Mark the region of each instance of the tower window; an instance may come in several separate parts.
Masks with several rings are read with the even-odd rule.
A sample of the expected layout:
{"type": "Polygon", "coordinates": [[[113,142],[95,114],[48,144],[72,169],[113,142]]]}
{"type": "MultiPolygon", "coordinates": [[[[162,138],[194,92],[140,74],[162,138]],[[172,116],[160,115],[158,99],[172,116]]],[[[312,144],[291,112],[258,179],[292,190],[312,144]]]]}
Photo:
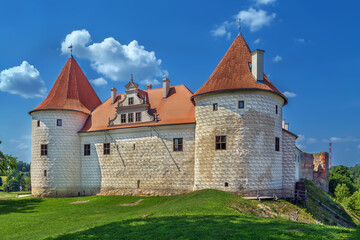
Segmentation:
{"type": "Polygon", "coordinates": [[[226,150],[226,136],[216,136],[216,150],[226,150]]]}
{"type": "Polygon", "coordinates": [[[276,137],[275,138],[275,151],[280,151],[280,138],[276,137]]]}
{"type": "Polygon", "coordinates": [[[110,153],[110,143],[104,143],[103,146],[103,154],[105,155],[109,155],[110,153]]]}
{"type": "Polygon", "coordinates": [[[62,119],[57,119],[57,126],[62,126],[62,119]]]}
{"type": "Polygon", "coordinates": [[[47,170],[44,170],[44,177],[48,176],[47,175],[47,170]]]}
{"type": "Polygon", "coordinates": [[[229,186],[228,182],[225,182],[225,185],[223,186],[228,187],[229,186]]]}
{"type": "Polygon", "coordinates": [[[40,120],[38,120],[37,123],[37,127],[40,127],[40,120]]]}
{"type": "Polygon", "coordinates": [[[140,188],[140,180],[137,180],[137,188],[140,188]]]}
{"type": "Polygon", "coordinates": [[[213,111],[217,111],[218,109],[218,103],[214,103],[213,106],[213,111]]]}
{"type": "Polygon", "coordinates": [[[47,156],[48,154],[48,145],[46,144],[41,144],[41,156],[47,156]]]}
{"type": "Polygon", "coordinates": [[[128,113],[128,122],[133,122],[134,121],[133,117],[133,113],[128,113]]]}
{"type": "Polygon", "coordinates": [[[238,107],[239,109],[243,109],[244,107],[244,101],[239,101],[238,103],[238,107]]]}
{"type": "Polygon", "coordinates": [[[141,112],[137,112],[136,115],[136,122],[141,122],[141,112]]]}
{"type": "Polygon", "coordinates": [[[276,105],[276,114],[278,114],[278,105],[276,105]]]}
{"type": "Polygon", "coordinates": [[[173,141],[173,151],[183,151],[183,138],[174,138],[173,141]]]}
{"type": "Polygon", "coordinates": [[[126,114],[121,114],[121,123],[126,123],[126,114]]]}
{"type": "Polygon", "coordinates": [[[133,97],[129,97],[128,99],[128,103],[129,105],[133,105],[134,103],[134,98],[133,97]]]}
{"type": "Polygon", "coordinates": [[[89,156],[91,152],[90,151],[90,144],[84,144],[84,156],[89,156]]]}

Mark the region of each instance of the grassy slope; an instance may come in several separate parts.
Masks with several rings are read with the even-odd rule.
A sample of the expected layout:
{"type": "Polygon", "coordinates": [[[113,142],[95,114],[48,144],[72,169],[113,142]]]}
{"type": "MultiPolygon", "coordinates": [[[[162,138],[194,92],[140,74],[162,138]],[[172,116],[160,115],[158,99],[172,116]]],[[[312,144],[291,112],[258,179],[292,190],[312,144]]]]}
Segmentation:
{"type": "MultiPolygon", "coordinates": [[[[278,212],[272,202],[262,202],[259,210],[258,202],[246,200],[224,192],[213,190],[204,190],[183,195],[167,197],[100,196],[73,198],[44,199],[34,198],[0,200],[0,235],[2,239],[41,239],[45,238],[62,239],[165,239],[173,238],[182,239],[280,239],[300,238],[305,239],[360,239],[359,230],[324,226],[317,224],[302,223],[279,218],[265,218],[254,216],[262,212],[266,217],[268,208],[278,212]],[[131,203],[139,199],[145,199],[136,206],[120,206],[121,203],[131,203]],[[70,204],[79,200],[91,200],[87,203],[75,204],[70,204]]],[[[312,218],[305,214],[300,215],[311,222],[312,218]]],[[[288,203],[282,203],[289,208],[288,203]]],[[[286,211],[286,207],[280,211],[286,211]]]]}

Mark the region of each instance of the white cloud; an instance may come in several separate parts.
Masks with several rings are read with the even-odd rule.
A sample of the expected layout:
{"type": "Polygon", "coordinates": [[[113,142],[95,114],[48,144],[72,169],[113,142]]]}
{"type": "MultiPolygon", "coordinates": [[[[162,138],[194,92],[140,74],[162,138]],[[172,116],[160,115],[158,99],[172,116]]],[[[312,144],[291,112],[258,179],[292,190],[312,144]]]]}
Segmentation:
{"type": "Polygon", "coordinates": [[[32,136],[30,135],[24,135],[20,138],[28,140],[32,138],[32,136]]]}
{"type": "Polygon", "coordinates": [[[301,144],[296,144],[296,146],[300,149],[306,149],[306,146],[301,144]]]}
{"type": "Polygon", "coordinates": [[[356,147],[359,149],[360,149],[360,144],[356,147]]]}
{"type": "Polygon", "coordinates": [[[261,39],[259,38],[255,40],[254,39],[254,44],[256,44],[260,43],[261,39]]]}
{"type": "Polygon", "coordinates": [[[278,55],[273,58],[273,62],[276,62],[274,63],[281,61],[282,59],[282,57],[278,55]]]}
{"type": "Polygon", "coordinates": [[[305,140],[305,136],[300,134],[299,133],[297,140],[295,141],[300,142],[305,140]]]}
{"type": "Polygon", "coordinates": [[[286,91],[285,90],[284,95],[288,98],[292,98],[296,97],[296,94],[292,92],[286,91]]]}
{"type": "Polygon", "coordinates": [[[271,4],[276,2],[278,0],[254,0],[256,4],[261,5],[266,5],[271,4]]]}
{"type": "Polygon", "coordinates": [[[108,82],[103,78],[102,77],[95,79],[89,81],[96,86],[103,86],[108,84],[108,82]]]}
{"type": "Polygon", "coordinates": [[[22,61],[21,65],[6,69],[0,72],[0,91],[7,92],[13,94],[17,94],[25,98],[29,98],[44,97],[47,91],[44,81],[41,79],[39,71],[35,67],[31,65],[26,61],[22,61]]]}
{"type": "Polygon", "coordinates": [[[276,14],[274,13],[269,14],[265,11],[261,9],[257,10],[251,7],[247,10],[243,10],[238,13],[235,17],[237,19],[241,18],[241,24],[249,27],[251,32],[254,32],[259,30],[264,26],[269,26],[271,22],[276,16],[276,14]]]}
{"type": "Polygon", "coordinates": [[[68,48],[71,44],[73,47],[73,55],[78,57],[87,59],[91,62],[91,66],[94,70],[112,80],[117,81],[128,81],[130,78],[130,74],[133,73],[135,80],[139,80],[140,82],[151,81],[155,78],[160,78],[168,76],[168,71],[161,69],[161,60],[156,58],[154,51],[147,51],[144,46],[139,45],[135,39],[128,44],[123,44],[111,37],[105,38],[102,42],[90,44],[91,40],[90,34],[86,29],[74,31],[66,36],[65,40],[61,43],[61,50],[63,54],[69,54],[70,49],[68,48]]]}
{"type": "Polygon", "coordinates": [[[305,43],[305,39],[303,38],[296,38],[295,41],[301,43],[305,43]]]}
{"type": "Polygon", "coordinates": [[[313,138],[308,138],[307,141],[308,145],[309,144],[317,143],[317,139],[313,138]]]}
{"type": "Polygon", "coordinates": [[[16,147],[21,150],[28,149],[29,147],[30,146],[24,143],[21,143],[16,147]]]}
{"type": "Polygon", "coordinates": [[[230,26],[235,24],[234,22],[230,22],[226,21],[221,24],[222,25],[217,26],[212,30],[210,32],[213,36],[218,37],[224,37],[224,36],[229,40],[231,37],[231,32],[229,30],[230,26]]]}
{"type": "Polygon", "coordinates": [[[350,136],[348,137],[343,137],[345,138],[339,137],[331,137],[330,140],[332,142],[355,142],[360,141],[360,139],[358,139],[350,136]]]}

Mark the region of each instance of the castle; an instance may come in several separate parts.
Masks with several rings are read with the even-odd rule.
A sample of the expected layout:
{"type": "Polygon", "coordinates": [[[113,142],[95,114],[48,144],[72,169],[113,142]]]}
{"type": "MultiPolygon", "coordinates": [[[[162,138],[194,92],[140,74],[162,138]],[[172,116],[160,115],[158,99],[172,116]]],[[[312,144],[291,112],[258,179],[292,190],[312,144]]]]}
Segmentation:
{"type": "Polygon", "coordinates": [[[32,149],[31,170],[32,192],[34,196],[46,197],[67,196],[81,196],[98,194],[145,195],[166,195],[179,194],[202,189],[217,189],[245,196],[253,196],[262,191],[268,194],[292,194],[296,183],[301,177],[300,159],[303,154],[296,149],[295,142],[297,136],[289,131],[288,126],[282,119],[283,108],[289,100],[270,81],[264,73],[264,51],[258,50],[251,52],[243,37],[239,34],[207,81],[194,94],[184,85],[171,86],[167,77],[162,80],[162,88],[153,88],[149,84],[146,90],[141,90],[131,77],[124,94],[118,94],[115,88],[111,89],[110,98],[102,103],[72,55],[67,61],[46,99],[37,107],[29,112],[32,117],[32,149]]]}

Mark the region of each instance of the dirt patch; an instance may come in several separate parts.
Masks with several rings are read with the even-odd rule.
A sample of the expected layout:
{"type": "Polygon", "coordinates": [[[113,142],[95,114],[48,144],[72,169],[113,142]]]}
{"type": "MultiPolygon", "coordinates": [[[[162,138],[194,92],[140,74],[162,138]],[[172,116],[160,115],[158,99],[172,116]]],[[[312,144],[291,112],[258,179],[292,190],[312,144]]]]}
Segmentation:
{"type": "Polygon", "coordinates": [[[141,215],[141,218],[144,218],[150,215],[150,213],[148,213],[141,215]]]}
{"type": "Polygon", "coordinates": [[[270,217],[276,217],[277,215],[277,213],[276,213],[268,206],[261,204],[256,205],[261,209],[265,211],[266,215],[270,217]]]}
{"type": "Polygon", "coordinates": [[[143,199],[139,199],[139,200],[133,203],[129,203],[119,204],[122,206],[133,206],[138,205],[142,200],[143,202],[143,199]]]}
{"type": "Polygon", "coordinates": [[[70,203],[73,204],[79,204],[88,202],[91,200],[84,200],[82,201],[77,201],[70,203]]]}

